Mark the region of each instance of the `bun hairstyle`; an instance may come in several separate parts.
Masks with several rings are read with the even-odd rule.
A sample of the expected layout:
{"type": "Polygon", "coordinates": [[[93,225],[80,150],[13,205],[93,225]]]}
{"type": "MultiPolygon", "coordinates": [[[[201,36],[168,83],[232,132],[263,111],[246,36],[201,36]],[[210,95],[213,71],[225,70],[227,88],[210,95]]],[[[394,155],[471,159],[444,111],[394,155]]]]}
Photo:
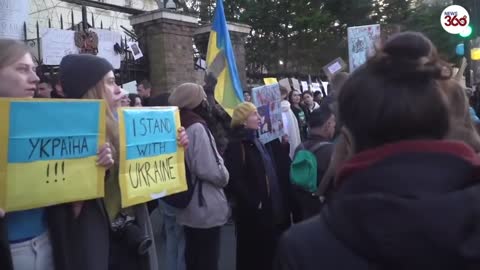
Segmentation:
{"type": "Polygon", "coordinates": [[[391,79],[402,79],[406,78],[409,80],[414,79],[427,80],[431,79],[446,80],[451,78],[452,74],[452,70],[448,67],[447,63],[442,61],[438,56],[437,50],[430,40],[422,34],[417,32],[405,32],[396,35],[386,42],[383,48],[370,60],[369,64],[379,73],[391,79]]]}
{"type": "Polygon", "coordinates": [[[452,75],[451,69],[438,56],[437,50],[430,40],[421,33],[413,32],[404,32],[392,36],[377,53],[362,66],[353,72],[343,86],[338,98],[339,114],[340,120],[352,134],[357,152],[388,143],[404,140],[417,139],[443,139],[448,131],[449,125],[449,119],[446,99],[441,87],[452,75]]]}

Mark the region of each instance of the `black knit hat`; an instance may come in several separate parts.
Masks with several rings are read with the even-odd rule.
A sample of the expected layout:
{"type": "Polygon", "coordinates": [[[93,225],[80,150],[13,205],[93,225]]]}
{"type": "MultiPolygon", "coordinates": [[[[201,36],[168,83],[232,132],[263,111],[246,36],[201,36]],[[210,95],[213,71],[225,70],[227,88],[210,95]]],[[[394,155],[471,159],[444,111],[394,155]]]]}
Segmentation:
{"type": "Polygon", "coordinates": [[[329,120],[333,113],[328,107],[329,106],[320,106],[322,107],[311,112],[309,116],[308,125],[312,128],[316,127],[320,127],[322,126],[329,120]]]}
{"type": "Polygon", "coordinates": [[[72,54],[63,57],[60,64],[59,75],[60,83],[67,98],[72,98],[74,99],[83,97],[87,92],[90,89],[96,85],[109,71],[114,71],[113,67],[106,59],[92,55],[86,54],[72,54]]]}

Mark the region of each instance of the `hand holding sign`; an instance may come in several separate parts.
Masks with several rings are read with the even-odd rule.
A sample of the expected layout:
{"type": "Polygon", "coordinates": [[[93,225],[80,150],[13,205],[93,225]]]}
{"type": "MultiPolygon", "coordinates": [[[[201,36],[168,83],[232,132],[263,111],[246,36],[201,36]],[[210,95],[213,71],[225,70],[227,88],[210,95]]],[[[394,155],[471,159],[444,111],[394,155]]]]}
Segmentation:
{"type": "Polygon", "coordinates": [[[112,157],[112,151],[109,143],[105,143],[99,150],[97,154],[98,156],[97,165],[101,166],[107,169],[108,169],[113,166],[114,162],[114,161],[112,157]]]}
{"type": "Polygon", "coordinates": [[[187,134],[184,127],[180,127],[178,130],[178,134],[179,134],[177,138],[178,144],[186,149],[188,146],[189,142],[187,134]]]}

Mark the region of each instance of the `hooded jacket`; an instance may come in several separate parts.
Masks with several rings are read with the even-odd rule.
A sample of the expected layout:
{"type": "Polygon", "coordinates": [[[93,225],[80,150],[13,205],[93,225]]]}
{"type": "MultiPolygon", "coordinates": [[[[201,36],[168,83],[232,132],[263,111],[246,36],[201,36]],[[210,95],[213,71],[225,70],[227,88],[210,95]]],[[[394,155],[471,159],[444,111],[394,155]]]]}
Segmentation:
{"type": "Polygon", "coordinates": [[[357,269],[468,269],[480,266],[480,159],[471,148],[462,143],[443,141],[407,141],[383,146],[357,154],[338,173],[339,186],[338,190],[323,208],[321,214],[294,227],[283,236],[277,256],[276,269],[288,270],[299,269],[357,269]]]}
{"type": "Polygon", "coordinates": [[[224,225],[228,220],[230,213],[229,206],[223,188],[228,184],[229,174],[217,149],[215,141],[210,131],[205,128],[206,123],[202,118],[192,111],[183,109],[180,113],[182,126],[188,127],[185,129],[189,139],[189,145],[185,153],[185,161],[188,165],[194,184],[194,189],[192,198],[188,206],[180,211],[177,216],[177,223],[190,227],[206,229],[224,225]],[[199,205],[199,187],[202,186],[202,194],[204,201],[204,205],[199,205]],[[201,185],[195,183],[197,180],[202,181],[201,185]]]}
{"type": "Polygon", "coordinates": [[[298,122],[295,115],[291,109],[291,104],[286,100],[281,101],[282,116],[284,127],[284,131],[287,136],[288,134],[288,139],[290,146],[290,151],[289,155],[292,160],[296,149],[301,142],[301,138],[300,133],[298,122]]]}

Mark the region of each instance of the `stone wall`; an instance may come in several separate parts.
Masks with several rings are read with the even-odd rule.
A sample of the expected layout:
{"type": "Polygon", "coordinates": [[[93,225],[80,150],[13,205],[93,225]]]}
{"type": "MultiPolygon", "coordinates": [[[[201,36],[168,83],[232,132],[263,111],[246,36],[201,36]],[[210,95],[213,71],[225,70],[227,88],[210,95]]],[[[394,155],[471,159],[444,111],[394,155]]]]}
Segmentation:
{"type": "MultiPolygon", "coordinates": [[[[184,15],[166,10],[157,10],[133,17],[130,19],[136,34],[140,39],[139,41],[140,45],[147,55],[150,69],[150,79],[154,87],[153,95],[170,91],[180,84],[186,82],[194,82],[202,84],[205,72],[201,70],[194,70],[193,47],[193,41],[202,55],[206,56],[211,25],[198,26],[198,18],[184,15]]],[[[246,38],[250,30],[249,26],[238,24],[230,24],[228,25],[235,55],[239,74],[243,89],[246,89],[246,71],[245,46],[246,38]]]]}
{"type": "Polygon", "coordinates": [[[153,95],[172,90],[181,83],[186,82],[193,82],[196,80],[193,57],[193,45],[192,41],[193,33],[197,26],[196,18],[177,14],[166,11],[157,11],[148,14],[151,16],[141,15],[131,19],[135,32],[140,38],[140,44],[142,48],[146,49],[149,60],[150,74],[150,79],[153,85],[154,91],[153,95]]]}

